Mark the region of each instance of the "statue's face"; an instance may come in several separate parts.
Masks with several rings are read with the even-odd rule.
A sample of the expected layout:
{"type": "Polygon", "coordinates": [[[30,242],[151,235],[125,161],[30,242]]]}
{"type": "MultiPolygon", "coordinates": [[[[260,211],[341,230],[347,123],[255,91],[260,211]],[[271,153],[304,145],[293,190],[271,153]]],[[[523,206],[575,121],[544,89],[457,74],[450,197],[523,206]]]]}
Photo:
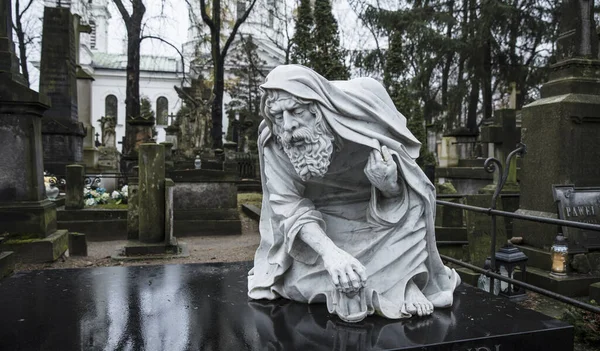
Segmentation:
{"type": "Polygon", "coordinates": [[[276,96],[268,105],[270,117],[273,123],[273,132],[279,141],[299,176],[305,181],[313,177],[321,177],[325,175],[328,169],[333,151],[333,136],[328,130],[324,121],[314,103],[300,100],[285,92],[279,91],[276,96]]]}
{"type": "Polygon", "coordinates": [[[270,107],[270,111],[274,119],[275,134],[279,135],[285,142],[291,144],[288,146],[298,146],[304,143],[309,135],[314,135],[315,131],[315,124],[316,119],[314,114],[310,112],[308,105],[297,102],[288,95],[274,102],[270,107]]]}

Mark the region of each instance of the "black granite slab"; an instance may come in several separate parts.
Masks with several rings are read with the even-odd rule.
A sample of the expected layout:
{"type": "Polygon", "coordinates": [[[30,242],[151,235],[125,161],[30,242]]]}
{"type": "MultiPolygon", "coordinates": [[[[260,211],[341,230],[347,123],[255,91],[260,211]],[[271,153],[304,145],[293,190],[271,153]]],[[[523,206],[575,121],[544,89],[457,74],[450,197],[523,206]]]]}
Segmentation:
{"type": "Polygon", "coordinates": [[[282,300],[271,302],[248,301],[246,294],[248,263],[229,263],[96,268],[35,271],[17,274],[0,281],[0,350],[255,350],[447,350],[478,351],[543,350],[573,350],[573,331],[571,326],[466,285],[457,288],[455,305],[450,309],[436,311],[432,316],[401,321],[370,317],[358,324],[347,324],[328,314],[324,305],[304,305],[282,300]]]}

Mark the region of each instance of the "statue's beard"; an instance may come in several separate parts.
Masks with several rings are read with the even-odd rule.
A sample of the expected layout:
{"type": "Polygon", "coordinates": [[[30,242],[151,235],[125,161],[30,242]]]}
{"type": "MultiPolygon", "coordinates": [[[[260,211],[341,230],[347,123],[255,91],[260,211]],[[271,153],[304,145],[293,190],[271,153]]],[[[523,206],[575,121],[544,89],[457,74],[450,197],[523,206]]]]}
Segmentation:
{"type": "Polygon", "coordinates": [[[332,134],[319,123],[314,129],[304,127],[296,130],[293,133],[283,132],[279,139],[295,170],[302,180],[306,181],[314,177],[318,178],[322,177],[327,173],[334,147],[332,134]]]}

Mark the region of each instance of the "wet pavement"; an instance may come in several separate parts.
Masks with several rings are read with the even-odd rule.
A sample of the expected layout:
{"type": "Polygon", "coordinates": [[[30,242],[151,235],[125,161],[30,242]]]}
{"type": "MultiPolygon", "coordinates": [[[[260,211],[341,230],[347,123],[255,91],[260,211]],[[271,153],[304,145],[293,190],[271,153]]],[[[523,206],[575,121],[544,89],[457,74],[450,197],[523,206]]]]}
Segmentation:
{"type": "Polygon", "coordinates": [[[16,274],[0,281],[0,350],[169,350],[415,350],[507,351],[512,350],[573,350],[573,330],[568,325],[466,285],[460,286],[455,294],[455,305],[450,309],[435,311],[432,316],[401,321],[370,317],[361,323],[348,324],[328,314],[325,305],[306,305],[280,300],[273,302],[248,301],[246,274],[252,263],[222,263],[43,270],[16,274]]]}

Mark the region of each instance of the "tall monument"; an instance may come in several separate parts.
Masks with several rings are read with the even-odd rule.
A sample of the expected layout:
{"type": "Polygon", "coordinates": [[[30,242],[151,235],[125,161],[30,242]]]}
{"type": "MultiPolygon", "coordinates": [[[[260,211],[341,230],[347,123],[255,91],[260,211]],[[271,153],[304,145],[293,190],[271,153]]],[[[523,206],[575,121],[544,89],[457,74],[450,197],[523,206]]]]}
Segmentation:
{"type": "Polygon", "coordinates": [[[42,126],[44,161],[44,168],[53,174],[65,174],[65,165],[83,162],[83,139],[86,134],[84,126],[78,119],[78,113],[76,63],[76,33],[75,22],[69,8],[57,7],[45,7],[44,12],[42,46],[40,70],[40,93],[48,96],[51,101],[51,107],[44,114],[42,126]]]}
{"type": "Polygon", "coordinates": [[[43,176],[42,143],[42,116],[48,108],[49,102],[48,98],[28,88],[24,83],[15,54],[12,39],[11,0],[0,0],[0,165],[0,233],[5,240],[0,240],[0,274],[4,271],[3,266],[7,255],[1,251],[15,251],[19,260],[34,262],[55,260],[66,251],[68,244],[67,230],[57,230],[55,204],[46,198],[43,176]]]}
{"type": "MultiPolygon", "coordinates": [[[[563,0],[560,22],[560,34],[557,44],[557,62],[551,66],[549,81],[542,86],[540,99],[524,107],[522,111],[522,141],[527,145],[528,153],[522,162],[520,207],[517,213],[557,218],[557,206],[553,198],[553,185],[564,185],[571,184],[577,187],[600,186],[600,168],[598,164],[600,157],[600,62],[598,40],[593,14],[594,0],[563,0]]],[[[524,237],[526,244],[543,249],[549,249],[557,233],[556,226],[543,225],[533,222],[515,221],[515,235],[524,237]]],[[[600,248],[600,233],[590,231],[588,236],[577,245],[570,245],[571,252],[585,252],[592,248],[600,248]]]]}

